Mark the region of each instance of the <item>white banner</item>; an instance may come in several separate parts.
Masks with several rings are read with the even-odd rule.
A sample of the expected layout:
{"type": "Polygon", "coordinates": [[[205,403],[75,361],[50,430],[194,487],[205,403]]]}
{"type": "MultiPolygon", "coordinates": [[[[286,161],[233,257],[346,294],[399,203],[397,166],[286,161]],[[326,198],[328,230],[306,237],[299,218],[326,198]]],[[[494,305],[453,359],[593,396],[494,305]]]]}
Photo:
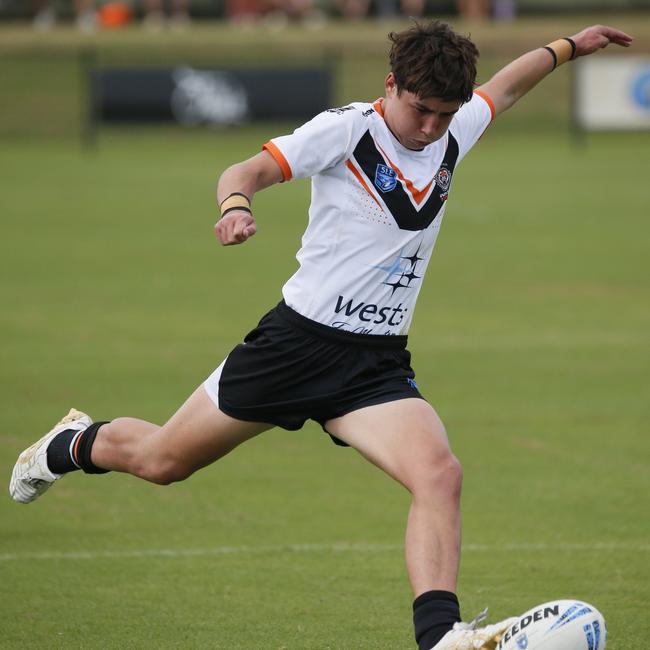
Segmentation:
{"type": "Polygon", "coordinates": [[[650,129],[650,57],[610,57],[597,55],[576,61],[575,82],[575,116],[578,126],[587,129],[650,129]]]}

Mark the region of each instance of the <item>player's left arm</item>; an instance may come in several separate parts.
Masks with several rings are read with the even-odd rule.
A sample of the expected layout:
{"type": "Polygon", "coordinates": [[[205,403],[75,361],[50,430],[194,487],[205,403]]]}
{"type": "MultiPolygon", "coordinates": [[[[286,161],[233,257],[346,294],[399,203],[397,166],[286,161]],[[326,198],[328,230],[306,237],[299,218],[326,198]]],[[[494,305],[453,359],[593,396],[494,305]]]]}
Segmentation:
{"type": "Polygon", "coordinates": [[[509,108],[558,66],[574,58],[589,55],[612,43],[625,47],[630,47],[633,38],[621,30],[606,26],[596,25],[587,28],[567,39],[560,39],[548,45],[529,52],[510,63],[479,88],[484,93],[489,96],[494,105],[495,114],[499,114],[509,108]]]}

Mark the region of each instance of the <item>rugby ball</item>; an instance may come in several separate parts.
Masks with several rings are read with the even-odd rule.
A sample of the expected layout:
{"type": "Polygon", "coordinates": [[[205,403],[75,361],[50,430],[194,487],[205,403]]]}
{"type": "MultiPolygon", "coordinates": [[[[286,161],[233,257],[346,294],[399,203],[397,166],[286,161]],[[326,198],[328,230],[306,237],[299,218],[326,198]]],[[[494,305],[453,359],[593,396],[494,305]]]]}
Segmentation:
{"type": "Polygon", "coordinates": [[[556,600],[536,606],[518,617],[518,621],[508,628],[496,647],[497,650],[604,650],[606,643],[606,627],[602,614],[592,605],[576,600],[556,600]]]}

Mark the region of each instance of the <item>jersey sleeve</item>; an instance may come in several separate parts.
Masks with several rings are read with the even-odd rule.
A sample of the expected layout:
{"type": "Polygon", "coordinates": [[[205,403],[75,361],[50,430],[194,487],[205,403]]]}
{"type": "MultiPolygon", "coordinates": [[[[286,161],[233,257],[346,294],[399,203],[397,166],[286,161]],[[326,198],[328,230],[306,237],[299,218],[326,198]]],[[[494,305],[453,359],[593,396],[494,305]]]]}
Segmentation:
{"type": "Polygon", "coordinates": [[[361,113],[359,109],[351,106],[322,112],[308,122],[298,128],[291,134],[273,138],[262,147],[274,157],[281,169],[285,181],[295,178],[307,178],[334,166],[348,158],[354,146],[354,134],[357,130],[361,113]]]}
{"type": "Polygon", "coordinates": [[[493,102],[484,92],[476,90],[471,100],[463,105],[455,116],[450,128],[459,145],[459,162],[465,156],[478,140],[489,125],[494,117],[495,113],[493,102]]]}

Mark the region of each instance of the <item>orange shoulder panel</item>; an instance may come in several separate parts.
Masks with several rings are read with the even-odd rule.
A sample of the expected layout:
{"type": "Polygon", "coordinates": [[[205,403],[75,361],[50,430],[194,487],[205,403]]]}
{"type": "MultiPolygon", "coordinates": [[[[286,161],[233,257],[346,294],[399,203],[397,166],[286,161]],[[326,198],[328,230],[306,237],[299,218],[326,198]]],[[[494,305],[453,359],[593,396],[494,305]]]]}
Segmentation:
{"type": "Polygon", "coordinates": [[[473,92],[483,99],[484,99],[488,105],[490,109],[491,113],[491,120],[494,120],[496,113],[495,107],[493,102],[491,98],[484,92],[478,89],[473,92]]]}
{"type": "Polygon", "coordinates": [[[284,181],[289,181],[292,177],[292,171],[286,159],[280,150],[273,142],[269,141],[263,145],[262,149],[268,151],[273,157],[279,166],[282,172],[284,181]]]}

